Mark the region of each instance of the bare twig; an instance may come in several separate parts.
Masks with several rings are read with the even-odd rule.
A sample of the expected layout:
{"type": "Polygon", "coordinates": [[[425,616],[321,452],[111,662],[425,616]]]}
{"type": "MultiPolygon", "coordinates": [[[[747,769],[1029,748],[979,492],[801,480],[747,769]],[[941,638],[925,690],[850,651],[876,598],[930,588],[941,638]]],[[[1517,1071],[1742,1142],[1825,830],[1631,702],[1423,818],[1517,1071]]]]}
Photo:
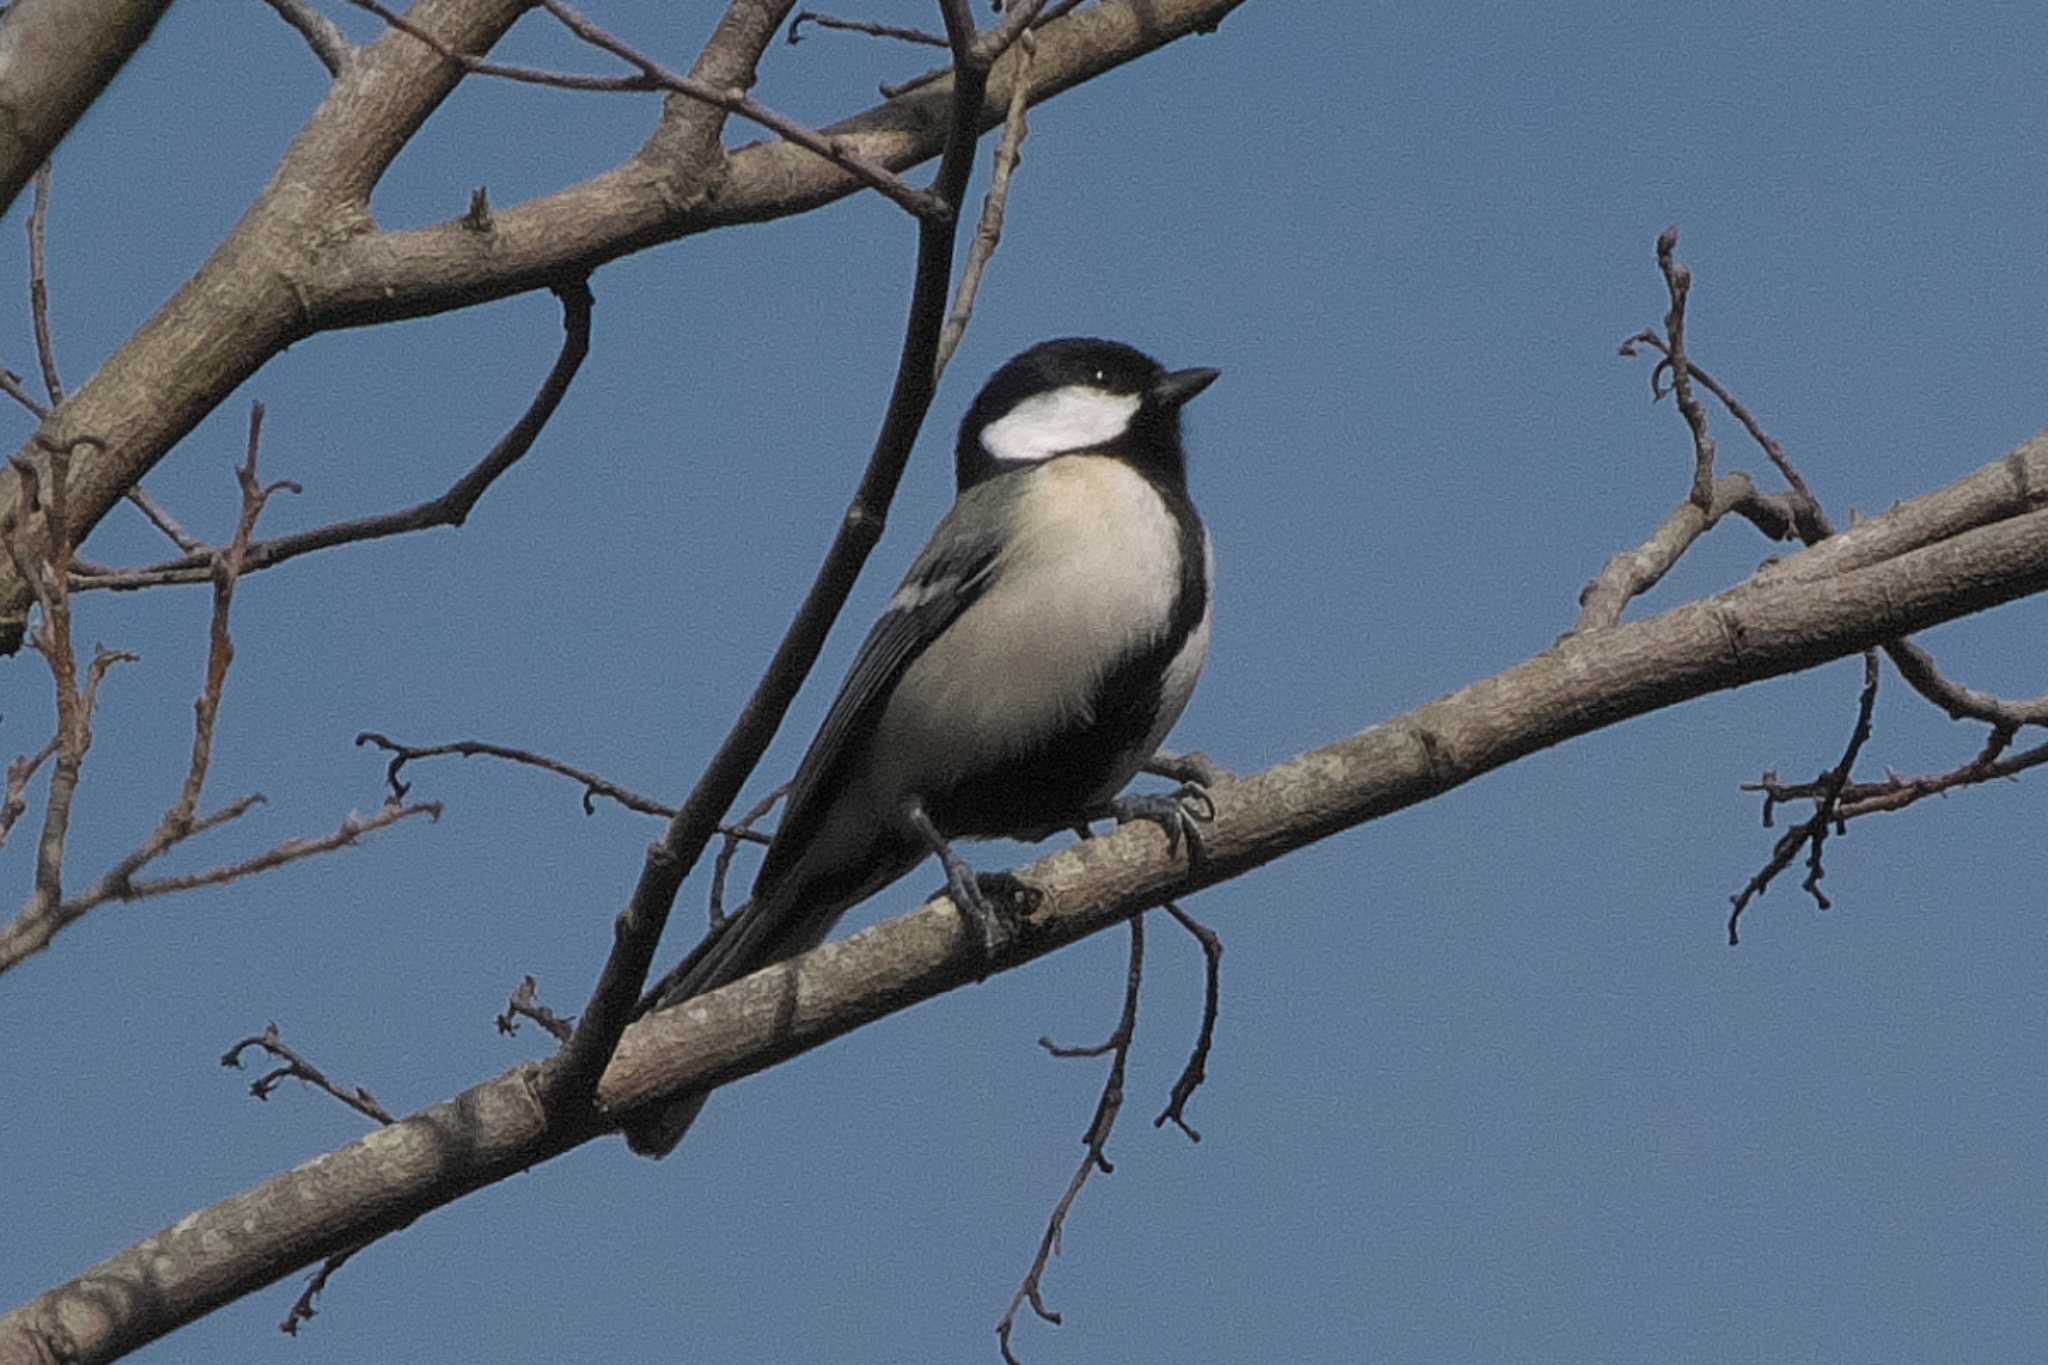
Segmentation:
{"type": "Polygon", "coordinates": [[[354,48],[337,25],[305,0],[266,0],[272,9],[288,24],[300,33],[310,49],[331,75],[339,76],[354,54],[354,48]]]}
{"type": "Polygon", "coordinates": [[[1080,1192],[1094,1171],[1114,1172],[1104,1152],[1124,1098],[1123,1082],[1129,1051],[1135,1032],[1137,1006],[1142,981],[1144,944],[1143,913],[1129,918],[1131,940],[1122,1010],[1115,1030],[1103,1044],[1089,1047],[1061,1047],[1044,1037],[1039,1042],[1052,1056],[1067,1058],[1112,1055],[1112,1061],[1093,1118],[1083,1137],[1086,1153],[1051,1215],[1030,1268],[996,1328],[1001,1355],[1009,1365],[1020,1365],[1010,1346],[1019,1310],[1028,1302],[1036,1316],[1053,1325],[1061,1325],[1062,1317],[1047,1307],[1042,1292],[1042,1278],[1051,1257],[1059,1252],[1065,1220],[1080,1192]]]}
{"type": "Polygon", "coordinates": [[[46,161],[35,173],[33,201],[27,224],[32,324],[36,348],[50,407],[61,406],[65,398],[65,390],[58,372],[49,322],[46,259],[46,222],[50,196],[51,170],[46,161]]]}
{"type": "Polygon", "coordinates": [[[536,978],[529,973],[509,998],[506,1012],[496,1017],[495,1023],[500,1034],[509,1036],[517,1034],[517,1017],[530,1018],[561,1043],[566,1044],[573,1034],[574,1017],[564,1018],[540,1003],[536,978]]]}
{"type": "MultiPolygon", "coordinates": [[[[1003,26],[979,36],[975,50],[976,59],[991,65],[1023,32],[1062,16],[1078,6],[1079,0],[1063,0],[1049,7],[1044,7],[1041,0],[1010,6],[1003,26]]],[[[884,99],[893,99],[954,74],[954,65],[934,68],[896,84],[882,83],[879,90],[884,99]]]]}
{"type": "Polygon", "coordinates": [[[1000,242],[1011,182],[1028,129],[1027,116],[1030,71],[1036,50],[1036,40],[1027,32],[1022,35],[1021,64],[1015,76],[1003,131],[995,153],[991,183],[957,288],[954,303],[940,335],[934,367],[935,380],[941,376],[967,330],[985,269],[1000,242]]]}
{"type": "Polygon", "coordinates": [[[1657,239],[1657,259],[1671,300],[1666,319],[1667,346],[1666,363],[1670,369],[1673,394],[1691,432],[1696,453],[1692,501],[1703,510],[1711,506],[1715,445],[1707,427],[1706,411],[1693,392],[1690,368],[1684,345],[1685,310],[1691,282],[1690,268],[1674,259],[1679,230],[1672,224],[1657,239]]]}
{"type": "Polygon", "coordinates": [[[390,26],[429,45],[438,53],[471,73],[558,89],[606,92],[673,91],[752,121],[832,162],[920,218],[947,212],[947,207],[928,192],[914,188],[891,171],[847,146],[764,106],[740,89],[719,89],[692,77],[676,73],[598,27],[561,0],[539,0],[542,6],[577,37],[636,68],[637,76],[593,77],[497,63],[454,50],[439,39],[376,0],[348,0],[376,15],[390,26]]]}
{"type": "Polygon", "coordinates": [[[1788,497],[1761,494],[1746,474],[1734,473],[1714,479],[1708,505],[1703,508],[1689,497],[1669,514],[1662,525],[1638,548],[1618,552],[1580,594],[1580,613],[1572,628],[1572,634],[1617,624],[1628,602],[1652,589],[1698,538],[1732,512],[1743,516],[1771,539],[1788,539],[1794,532],[1794,515],[1788,497]]]}
{"type": "Polygon", "coordinates": [[[727,918],[724,911],[724,894],[731,863],[738,846],[744,839],[767,843],[769,839],[754,832],[752,827],[761,819],[788,793],[790,784],[785,783],[764,796],[733,825],[721,826],[722,842],[716,858],[709,893],[709,929],[718,930],[727,918]]]}
{"type": "Polygon", "coordinates": [[[447,755],[495,757],[552,772],[583,785],[583,805],[586,815],[594,814],[594,800],[602,796],[638,813],[668,817],[675,815],[675,808],[646,797],[598,775],[531,751],[479,741],[462,741],[426,746],[414,746],[398,743],[377,732],[360,732],[355,738],[356,746],[373,745],[394,754],[386,773],[393,800],[403,800],[412,788],[398,777],[403,767],[414,760],[447,755]]]}
{"type": "Polygon", "coordinates": [[[821,28],[859,33],[875,37],[890,38],[921,45],[947,47],[947,41],[944,36],[917,29],[835,17],[808,10],[797,12],[787,28],[787,42],[794,46],[801,41],[801,25],[811,23],[821,28]]]}
{"type": "MultiPolygon", "coordinates": [[[[121,887],[110,888],[103,898],[128,902],[239,880],[291,863],[356,844],[362,837],[422,813],[437,821],[443,809],[439,803],[417,803],[409,806],[389,803],[368,818],[350,814],[333,833],[317,837],[289,839],[264,852],[244,860],[200,872],[151,880],[134,880],[121,887]]],[[[204,819],[194,824],[195,833],[214,827],[204,819]]],[[[90,909],[89,898],[81,898],[78,909],[90,909]]]]}
{"type": "Polygon", "coordinates": [[[54,736],[34,755],[20,754],[7,768],[4,791],[0,791],[0,847],[4,847],[8,833],[26,808],[25,789],[37,769],[57,750],[59,738],[54,736]]]}
{"type": "Polygon", "coordinates": [[[349,1259],[370,1244],[366,1242],[328,1256],[309,1277],[306,1286],[278,1326],[285,1335],[296,1336],[300,1325],[316,1316],[315,1300],[325,1289],[330,1279],[349,1259]]]}
{"type": "Polygon", "coordinates": [[[79,688],[67,581],[72,554],[66,490],[70,461],[68,449],[49,450],[47,488],[33,463],[16,456],[11,463],[22,483],[21,521],[25,523],[39,504],[43,513],[42,544],[38,547],[27,524],[0,524],[0,539],[18,574],[31,586],[43,616],[31,642],[51,670],[57,715],[54,760],[30,896],[12,921],[0,930],[0,973],[42,949],[68,921],[62,912],[64,861],[72,808],[84,759],[92,744],[92,714],[99,682],[113,663],[134,657],[101,649],[90,667],[86,688],[79,688]]]}
{"type": "Polygon", "coordinates": [[[959,73],[952,92],[945,145],[929,192],[949,206],[947,214],[919,217],[917,260],[897,374],[866,470],[814,581],[754,693],[660,842],[650,849],[629,903],[615,923],[613,946],[572,1041],[553,1076],[547,1096],[551,1122],[579,1122],[628,1022],[641,1012],[641,989],[682,879],[695,864],[773,737],[814,662],[879,534],[934,393],[933,363],[947,302],[960,203],[970,178],[988,69],[974,62],[975,28],[967,0],[940,0],[959,73]]]}
{"type": "MultiPolygon", "coordinates": [[[[1785,478],[1791,491],[1775,498],[1792,515],[1794,529],[1802,542],[1811,546],[1835,533],[1829,517],[1777,440],[1765,432],[1756,416],[1726,387],[1687,356],[1689,376],[1710,391],[1737,420],[1785,478]]],[[[1646,344],[1664,358],[1651,372],[1652,395],[1661,399],[1660,377],[1670,368],[1668,341],[1648,329],[1624,340],[1618,349],[1621,356],[1634,357],[1636,343],[1646,344]]],[[[1759,527],[1774,539],[1786,539],[1759,523],[1759,527]]]]}
{"type": "MultiPolygon", "coordinates": [[[[1845,823],[1837,817],[1837,803],[1859,753],[1870,736],[1879,676],[1878,656],[1874,649],[1864,652],[1864,682],[1859,696],[1858,717],[1839,763],[1818,781],[1813,815],[1799,826],[1786,832],[1778,841],[1767,864],[1731,899],[1732,907],[1727,925],[1730,946],[1739,945],[1739,920],[1752,900],[1765,891],[1776,875],[1789,865],[1803,847],[1808,849],[1809,874],[1803,885],[1823,912],[1832,906],[1819,884],[1824,875],[1822,853],[1830,827],[1842,828],[1845,823]]],[[[1769,801],[1767,797],[1766,821],[1768,825],[1769,801]]]]}
{"type": "MultiPolygon", "coordinates": [[[[148,494],[141,484],[137,483],[127,491],[126,496],[178,549],[189,555],[202,556],[212,553],[204,542],[193,536],[167,511],[148,494]]],[[[83,572],[83,566],[79,566],[79,571],[83,572]]]]}
{"type": "Polygon", "coordinates": [[[1220,1004],[1220,965],[1223,949],[1221,938],[1205,925],[1188,915],[1174,901],[1165,901],[1164,908],[1200,943],[1205,959],[1205,1007],[1198,1037],[1183,1071],[1172,1088],[1168,1107],[1153,1121],[1156,1129],[1171,1120],[1192,1142],[1200,1142],[1200,1135],[1185,1120],[1185,1106],[1206,1078],[1206,1062],[1211,1051],[1220,1004]]]}
{"type": "Polygon", "coordinates": [[[2008,700],[1950,680],[1941,674],[1930,653],[1909,638],[1887,644],[1887,653],[1902,676],[1915,690],[1954,719],[1983,721],[1998,730],[2015,730],[2027,726],[2048,726],[2048,694],[2021,701],[2008,700]]]}
{"type": "MultiPolygon", "coordinates": [[[[247,575],[321,549],[442,526],[460,526],[492,483],[525,454],[553,414],[587,354],[593,301],[586,283],[580,279],[554,288],[563,305],[564,344],[549,375],[522,416],[475,466],[439,497],[395,512],[343,522],[248,545],[240,572],[247,575]]],[[[210,580],[212,572],[207,555],[192,555],[129,572],[78,578],[72,585],[76,590],[107,589],[123,590],[210,580]]]]}
{"type": "Polygon", "coordinates": [[[224,1068],[242,1069],[242,1053],[251,1048],[259,1048],[286,1064],[265,1074],[251,1084],[250,1093],[260,1101],[265,1101],[287,1078],[295,1078],[327,1093],[349,1107],[381,1124],[389,1125],[397,1121],[364,1086],[345,1089],[283,1042],[278,1026],[272,1021],[262,1033],[239,1040],[219,1059],[224,1068]]]}
{"type": "Polygon", "coordinates": [[[13,399],[39,420],[48,417],[50,409],[30,396],[22,386],[20,376],[9,370],[0,367],[0,392],[13,399]]]}
{"type": "MultiPolygon", "coordinates": [[[[129,899],[123,892],[135,872],[196,832],[197,809],[209,768],[216,724],[227,674],[235,653],[229,629],[231,607],[255,525],[271,495],[280,490],[298,491],[295,484],[283,482],[266,487],[259,482],[257,472],[264,408],[259,402],[251,405],[245,461],[234,470],[240,491],[240,513],[228,547],[212,556],[214,597],[209,636],[209,653],[201,692],[194,705],[194,734],[186,776],[178,798],[148,837],[101,880],[100,894],[81,898],[77,912],[110,899],[129,899]]],[[[238,816],[256,802],[246,798],[231,813],[219,812],[209,819],[211,828],[238,816]]]]}
{"type": "MultiPolygon", "coordinates": [[[[1900,810],[1923,799],[1962,787],[2010,778],[2048,762],[2048,742],[2009,754],[2013,732],[1994,728],[1980,751],[1966,762],[1946,772],[1914,776],[1890,773],[1882,781],[1844,784],[1837,797],[1834,814],[1837,827],[1863,816],[1900,810]]],[[[1769,771],[1755,783],[1744,784],[1742,790],[1765,794],[1765,824],[1769,825],[1773,806],[1800,799],[1820,800],[1827,790],[1826,776],[1809,783],[1783,784],[1769,771]]]]}

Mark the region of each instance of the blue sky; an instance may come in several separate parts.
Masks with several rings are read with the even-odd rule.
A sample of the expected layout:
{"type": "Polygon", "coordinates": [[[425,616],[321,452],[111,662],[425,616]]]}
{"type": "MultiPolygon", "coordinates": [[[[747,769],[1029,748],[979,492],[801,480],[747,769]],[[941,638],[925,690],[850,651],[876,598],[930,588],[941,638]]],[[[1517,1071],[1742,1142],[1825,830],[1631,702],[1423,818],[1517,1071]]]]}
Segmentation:
{"type": "MultiPolygon", "coordinates": [[[[1571,624],[1578,587],[1685,495],[1691,459],[1681,424],[1614,344],[1664,313],[1651,244],[1674,221],[1696,276],[1692,347],[1783,440],[1839,523],[1960,478],[2041,427],[2046,18],[2033,6],[1414,7],[1250,4],[1213,36],[1182,43],[1039,110],[1000,251],[869,573],[753,790],[793,766],[868,620],[949,500],[952,425],[987,372],[1048,335],[1102,333],[1225,376],[1189,410],[1193,489],[1218,541],[1220,596],[1212,664],[1175,740],[1248,770],[1359,729],[1538,652],[1571,624]]],[[[1860,666],[1848,661],[1596,733],[1190,900],[1227,943],[1220,1035],[1188,1141],[1150,1128],[1198,1023],[1202,977],[1193,943],[1158,920],[1114,1172],[1085,1192],[1045,1286],[1066,1326],[1023,1325],[1026,1361],[2024,1361],[2047,1336],[2041,782],[1974,790],[1859,825],[1830,846],[1826,915],[1783,881],[1724,945],[1726,903],[1770,851],[1744,780],[1831,766],[1852,724],[1860,666]]],[[[356,731],[529,744],[653,792],[685,792],[755,681],[859,476],[894,363],[914,230],[894,206],[868,195],[789,222],[692,239],[604,269],[591,360],[549,431],[464,528],[324,554],[247,582],[212,791],[271,802],[180,864],[208,866],[377,805],[383,764],[349,745],[356,731]]],[[[600,1142],[433,1215],[348,1264],[298,1341],[276,1334],[297,1279],[229,1307],[145,1353],[152,1360],[549,1360],[572,1354],[855,1361],[995,1359],[992,1332],[1080,1150],[1101,1068],[1044,1058],[1035,1039],[1092,1040],[1114,1023],[1125,942],[1117,933],[895,1017],[717,1096],[679,1155],[657,1167],[600,1142]]],[[[264,1024],[399,1111],[437,1100],[542,1049],[489,1023],[525,972],[558,1010],[579,1009],[654,827],[536,774],[469,759],[416,772],[446,817],[236,888],[95,914],[1,984],[1,1303],[13,1304],[197,1208],[359,1135],[357,1117],[301,1089],[255,1105],[217,1055],[264,1024]]],[[[325,74],[261,5],[181,5],[58,154],[50,268],[60,360],[74,386],[206,257],[320,96],[325,74]]],[[[555,354],[556,306],[544,296],[296,345],[186,441],[148,482],[195,530],[224,539],[248,399],[269,406],[266,471],[306,485],[267,514],[276,532],[437,494],[515,417],[555,354]]],[[[132,847],[176,794],[204,650],[202,589],[84,601],[79,634],[144,656],[109,680],[72,841],[74,880],[132,847]]],[[[469,84],[398,160],[373,204],[388,227],[449,218],[480,182],[504,205],[594,174],[639,144],[651,102],[469,84]]],[[[767,57],[760,97],[822,123],[925,56],[824,33],[767,57]]],[[[2041,691],[2043,604],[2029,601],[1925,637],[1957,677],[2011,695],[2041,691]]],[[[1980,742],[1886,678],[1862,774],[1950,768],[1980,742]]],[[[1701,543],[1636,615],[1734,583],[1774,549],[1733,524],[1701,543]]],[[[682,65],[716,9],[610,3],[590,14],[682,65]]],[[[31,374],[22,204],[1,229],[0,364],[31,374]]],[[[0,665],[0,750],[34,749],[49,727],[46,678],[22,657],[0,665]]],[[[141,518],[118,510],[86,550],[107,562],[158,556],[141,518]]],[[[510,60],[597,66],[529,19],[500,51],[510,60]]],[[[848,921],[906,910],[937,881],[920,873],[848,921]]],[[[0,885],[28,888],[26,830],[0,856],[0,885]]],[[[1764,468],[1717,412],[1724,468],[1764,468]]],[[[678,908],[673,953],[702,914],[701,877],[678,908]]],[[[889,2],[873,18],[930,23],[923,5],[889,2]]]]}

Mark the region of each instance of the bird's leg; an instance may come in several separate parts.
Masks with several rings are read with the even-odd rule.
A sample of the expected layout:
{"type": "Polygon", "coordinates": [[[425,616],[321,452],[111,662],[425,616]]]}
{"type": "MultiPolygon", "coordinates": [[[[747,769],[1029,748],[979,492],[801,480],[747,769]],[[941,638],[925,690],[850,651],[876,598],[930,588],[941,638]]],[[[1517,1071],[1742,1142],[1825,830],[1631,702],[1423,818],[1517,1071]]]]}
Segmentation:
{"type": "Polygon", "coordinates": [[[1119,826],[1141,819],[1159,825],[1167,837],[1171,854],[1177,854],[1184,837],[1187,843],[1190,871],[1200,866],[1204,851],[1198,825],[1214,819],[1216,806],[1201,781],[1186,780],[1172,793],[1138,793],[1121,795],[1085,813],[1088,819],[1114,819],[1119,826]]]}
{"type": "Polygon", "coordinates": [[[912,797],[905,809],[906,819],[941,863],[945,871],[947,892],[964,918],[973,928],[984,964],[992,963],[995,957],[997,913],[984,895],[978,874],[953,848],[932,822],[919,799],[912,797]]]}

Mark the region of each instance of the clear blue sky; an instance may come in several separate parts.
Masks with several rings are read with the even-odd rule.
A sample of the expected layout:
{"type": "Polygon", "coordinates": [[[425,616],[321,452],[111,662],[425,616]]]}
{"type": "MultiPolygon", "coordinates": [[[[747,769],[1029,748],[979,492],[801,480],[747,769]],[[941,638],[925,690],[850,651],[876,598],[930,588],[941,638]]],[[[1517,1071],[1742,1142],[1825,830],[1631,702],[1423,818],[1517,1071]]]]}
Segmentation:
{"type": "MultiPolygon", "coordinates": [[[[1664,312],[1651,243],[1674,220],[1697,276],[1693,347],[1783,439],[1839,522],[1957,479],[2043,425],[2048,18],[2035,6],[1398,7],[1250,2],[1215,35],[1175,46],[1038,112],[1000,252],[874,565],[754,790],[791,767],[863,628],[949,498],[951,427],[989,369],[1042,337],[1101,332],[1225,377],[1190,410],[1194,490],[1219,543],[1221,594],[1210,670],[1175,739],[1249,770],[1371,724],[1540,651],[1570,624],[1580,584],[1684,496],[1691,458],[1680,424],[1614,343],[1664,312]]],[[[2042,779],[1975,791],[1861,825],[1830,847],[1827,915],[1782,882],[1724,945],[1726,903],[1770,849],[1743,781],[1832,765],[1852,720],[1859,667],[1849,661],[1595,734],[1190,901],[1226,939],[1224,1014],[1192,1144],[1151,1128],[1199,1018],[1199,957],[1160,920],[1114,1173],[1086,1191],[1045,1286],[1066,1327],[1024,1326],[1026,1361],[2026,1361],[2048,1340],[2042,779]]],[[[248,582],[213,789],[271,802],[182,861],[208,866],[379,803],[382,761],[349,747],[357,730],[529,744],[658,792],[684,792],[756,679],[858,475],[894,361],[914,234],[900,211],[870,195],[792,222],[695,239],[603,270],[591,362],[540,444],[463,529],[330,553],[248,582]]],[[[598,1354],[681,1360],[979,1361],[1079,1150],[1101,1069],[1043,1057],[1035,1039],[1092,1040],[1114,1021],[1125,942],[1119,933],[913,1010],[719,1095],[680,1154],[656,1167],[605,1141],[434,1214],[345,1267],[299,1341],[276,1334],[297,1278],[220,1312],[145,1354],[156,1361],[548,1360],[598,1354]]],[[[215,1058],[264,1023],[399,1111],[438,1100],[543,1048],[489,1023],[524,972],[559,1010],[579,1009],[654,826],[540,776],[474,759],[416,772],[447,817],[234,889],[95,914],[1,984],[0,1303],[13,1304],[197,1208],[359,1135],[357,1116],[298,1088],[257,1106],[215,1058]]],[[[192,271],[260,187],[324,84],[296,37],[257,3],[181,5],[58,155],[51,233],[58,346],[75,385],[192,271]]],[[[384,509],[438,492],[513,419],[555,353],[556,306],[545,296],[295,346],[182,445],[149,482],[196,529],[225,536],[247,399],[269,405],[268,473],[306,485],[269,514],[273,531],[384,509]]],[[[133,844],[175,795],[203,654],[204,591],[86,601],[79,634],[144,655],[109,681],[72,841],[78,880],[133,844]]],[[[651,125],[651,102],[470,84],[436,115],[376,196],[386,225],[451,217],[480,182],[504,205],[612,165],[651,125]]],[[[766,60],[762,98],[814,121],[860,107],[925,56],[823,34],[766,60]]],[[[1962,679],[2013,695],[2046,687],[2035,601],[1935,632],[1926,641],[1962,679]]],[[[1979,743],[1887,678],[1863,772],[1948,768],[1979,743]]],[[[1700,547],[1637,614],[1731,584],[1773,549],[1735,525],[1700,547]]],[[[592,15],[684,63],[717,9],[611,3],[592,15]]],[[[31,373],[21,206],[0,229],[0,363],[31,373]]],[[[48,731],[47,680],[27,658],[0,663],[0,750],[33,749],[48,731]]],[[[160,549],[122,510],[87,553],[129,563],[160,549]]],[[[507,57],[596,67],[529,19],[507,57]]],[[[29,883],[29,837],[0,855],[9,913],[29,883]]],[[[905,910],[936,881],[920,874],[849,921],[905,910]]],[[[1717,413],[1725,467],[1763,465],[1717,413]]],[[[674,952],[702,914],[701,878],[679,908],[674,952]]],[[[927,23],[926,6],[892,0],[873,17],[927,23]]]]}

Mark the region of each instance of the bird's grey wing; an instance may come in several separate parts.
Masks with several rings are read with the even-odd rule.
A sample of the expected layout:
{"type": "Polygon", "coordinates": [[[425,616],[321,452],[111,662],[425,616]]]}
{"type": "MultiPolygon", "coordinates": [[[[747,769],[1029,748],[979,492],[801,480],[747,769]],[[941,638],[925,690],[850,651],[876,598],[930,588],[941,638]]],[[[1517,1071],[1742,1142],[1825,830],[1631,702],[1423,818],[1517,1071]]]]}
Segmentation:
{"type": "Polygon", "coordinates": [[[987,590],[1001,546],[998,535],[960,532],[955,508],[917,559],[864,642],[849,673],[799,767],[781,822],[754,886],[758,902],[788,870],[827,813],[832,793],[839,790],[842,766],[858,758],[856,737],[867,732],[904,669],[987,590]]]}

